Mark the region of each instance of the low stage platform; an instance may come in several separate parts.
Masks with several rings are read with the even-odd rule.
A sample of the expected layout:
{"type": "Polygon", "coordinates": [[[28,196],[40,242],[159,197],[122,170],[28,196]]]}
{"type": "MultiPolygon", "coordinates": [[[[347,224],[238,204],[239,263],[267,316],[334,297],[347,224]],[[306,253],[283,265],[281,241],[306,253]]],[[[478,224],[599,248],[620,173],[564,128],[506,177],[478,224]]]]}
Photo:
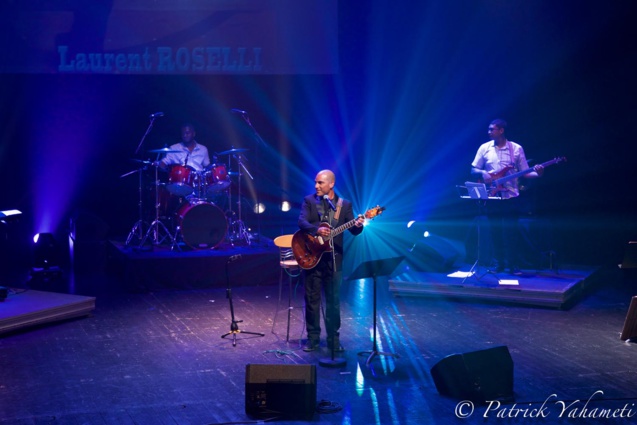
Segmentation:
{"type": "Polygon", "coordinates": [[[95,298],[91,297],[26,289],[11,289],[8,298],[0,303],[0,334],[6,333],[33,326],[90,315],[95,308],[95,298]]]}
{"type": "Polygon", "coordinates": [[[593,267],[571,266],[554,271],[523,271],[521,277],[504,273],[491,273],[482,267],[475,273],[467,275],[470,266],[461,267],[455,272],[442,273],[430,272],[406,271],[389,280],[389,291],[398,296],[417,296],[440,297],[484,301],[502,302],[511,304],[530,305],[564,309],[571,307],[593,282],[592,276],[597,269],[593,267]]]}
{"type": "Polygon", "coordinates": [[[169,246],[159,245],[139,249],[125,246],[122,241],[109,241],[109,269],[117,274],[128,288],[135,291],[170,289],[193,289],[217,287],[226,287],[229,279],[232,286],[254,286],[278,284],[280,270],[278,249],[270,239],[262,238],[259,242],[248,245],[240,245],[222,244],[213,249],[193,249],[171,250],[169,246]]]}

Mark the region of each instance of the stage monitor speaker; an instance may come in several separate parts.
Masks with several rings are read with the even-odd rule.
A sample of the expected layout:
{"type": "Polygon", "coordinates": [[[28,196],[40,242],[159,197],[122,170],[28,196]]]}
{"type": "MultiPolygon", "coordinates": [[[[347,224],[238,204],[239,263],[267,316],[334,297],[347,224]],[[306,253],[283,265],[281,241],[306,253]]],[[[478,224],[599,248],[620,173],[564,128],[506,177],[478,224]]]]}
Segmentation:
{"type": "Polygon", "coordinates": [[[460,255],[459,250],[450,242],[441,237],[429,236],[416,242],[406,257],[408,263],[411,268],[417,271],[434,272],[444,272],[450,270],[460,255]]]}
{"type": "Polygon", "coordinates": [[[633,269],[637,268],[637,241],[629,241],[625,249],[623,258],[622,263],[618,266],[622,269],[633,269]]]}
{"type": "Polygon", "coordinates": [[[624,341],[629,340],[633,340],[637,339],[637,296],[633,296],[630,303],[628,311],[620,337],[620,339],[624,341]]]}
{"type": "Polygon", "coordinates": [[[506,401],[513,401],[513,361],[506,346],[500,346],[489,349],[462,354],[449,355],[437,363],[431,370],[431,374],[438,392],[442,395],[449,396],[461,400],[470,400],[481,405],[493,400],[506,401]]]}
{"type": "Polygon", "coordinates": [[[261,364],[247,364],[246,369],[245,394],[245,409],[248,416],[258,419],[267,419],[272,418],[294,420],[312,420],[315,411],[317,400],[316,365],[283,365],[261,364]]]}

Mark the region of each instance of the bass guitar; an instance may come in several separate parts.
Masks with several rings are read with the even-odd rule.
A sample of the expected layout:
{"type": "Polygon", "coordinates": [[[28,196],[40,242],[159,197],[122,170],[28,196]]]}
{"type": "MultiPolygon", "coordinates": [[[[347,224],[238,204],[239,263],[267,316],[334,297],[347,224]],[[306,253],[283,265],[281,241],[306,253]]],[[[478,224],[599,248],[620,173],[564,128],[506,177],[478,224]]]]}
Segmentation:
{"type": "MultiPolygon", "coordinates": [[[[307,270],[314,268],[318,263],[325,252],[331,252],[332,248],[331,239],[355,225],[357,218],[346,223],[331,230],[330,235],[326,238],[319,236],[314,236],[304,231],[300,230],[293,235],[291,247],[294,256],[300,268],[307,270]]],[[[365,219],[372,219],[381,214],[386,208],[377,206],[370,209],[363,215],[365,219]]],[[[329,227],[329,223],[321,223],[318,227],[329,227]]]]}
{"type": "MultiPolygon", "coordinates": [[[[535,171],[533,166],[525,170],[508,175],[506,174],[514,167],[509,165],[496,172],[490,173],[492,180],[490,186],[487,190],[489,196],[496,196],[500,192],[508,191],[508,189],[502,185],[507,181],[517,178],[534,171],[535,171]]],[[[567,161],[565,157],[558,157],[539,165],[545,168],[552,165],[567,161]]]]}

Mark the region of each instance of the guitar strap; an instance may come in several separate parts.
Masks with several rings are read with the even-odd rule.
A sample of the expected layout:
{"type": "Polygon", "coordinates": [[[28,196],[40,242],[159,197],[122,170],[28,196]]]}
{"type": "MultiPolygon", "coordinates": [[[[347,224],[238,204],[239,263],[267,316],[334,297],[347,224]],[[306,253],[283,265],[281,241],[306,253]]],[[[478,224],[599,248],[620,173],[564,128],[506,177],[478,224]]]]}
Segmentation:
{"type": "Polygon", "coordinates": [[[509,151],[511,161],[511,165],[513,166],[515,171],[519,171],[515,162],[515,159],[513,154],[513,150],[511,142],[507,140],[507,143],[509,151]]]}
{"type": "Polygon", "coordinates": [[[340,215],[340,213],[343,202],[342,198],[339,198],[338,202],[337,203],[337,208],[334,217],[334,218],[337,223],[340,215]]]}

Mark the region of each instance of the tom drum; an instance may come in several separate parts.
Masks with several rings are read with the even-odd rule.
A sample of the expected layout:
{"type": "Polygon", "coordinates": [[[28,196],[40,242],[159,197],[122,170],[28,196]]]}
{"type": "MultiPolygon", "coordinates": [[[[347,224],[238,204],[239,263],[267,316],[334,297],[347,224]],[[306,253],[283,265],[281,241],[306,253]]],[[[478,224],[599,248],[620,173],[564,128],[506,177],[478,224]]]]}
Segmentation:
{"type": "Polygon", "coordinates": [[[180,165],[173,165],[169,173],[169,181],[166,187],[168,191],[174,195],[183,197],[192,194],[197,183],[198,176],[196,172],[192,167],[180,165]]]}
{"type": "Polygon", "coordinates": [[[206,184],[206,191],[207,195],[212,195],[218,193],[227,189],[231,184],[226,168],[224,164],[211,164],[208,171],[206,171],[204,177],[206,184]]]}

